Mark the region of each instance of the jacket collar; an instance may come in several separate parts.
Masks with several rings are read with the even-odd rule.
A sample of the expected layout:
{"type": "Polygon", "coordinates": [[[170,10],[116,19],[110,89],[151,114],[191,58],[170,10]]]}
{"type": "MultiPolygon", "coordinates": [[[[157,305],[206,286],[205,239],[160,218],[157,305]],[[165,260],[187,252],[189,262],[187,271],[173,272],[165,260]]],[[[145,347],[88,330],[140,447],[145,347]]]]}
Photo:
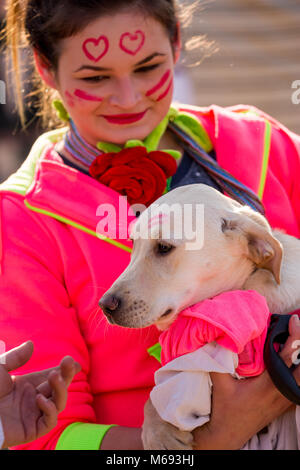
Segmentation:
{"type": "Polygon", "coordinates": [[[33,182],[25,196],[25,204],[29,209],[43,214],[64,222],[100,238],[106,237],[110,240],[114,240],[130,249],[132,245],[128,238],[128,228],[130,223],[134,221],[135,217],[126,199],[113,190],[101,184],[87,175],[64,164],[62,159],[54,149],[54,144],[47,146],[37,164],[33,182]]]}

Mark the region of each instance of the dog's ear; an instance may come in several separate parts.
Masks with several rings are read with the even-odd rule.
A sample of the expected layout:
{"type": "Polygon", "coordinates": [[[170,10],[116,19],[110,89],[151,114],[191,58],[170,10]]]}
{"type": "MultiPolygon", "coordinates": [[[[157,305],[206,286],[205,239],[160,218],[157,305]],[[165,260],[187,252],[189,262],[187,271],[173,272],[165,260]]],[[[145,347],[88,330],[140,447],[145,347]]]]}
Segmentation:
{"type": "Polygon", "coordinates": [[[264,217],[245,206],[240,209],[229,213],[222,220],[222,230],[226,235],[243,237],[246,241],[246,256],[259,268],[263,268],[272,272],[277,283],[280,284],[280,274],[283,251],[281,243],[277,239],[273,237],[270,226],[264,217]]]}

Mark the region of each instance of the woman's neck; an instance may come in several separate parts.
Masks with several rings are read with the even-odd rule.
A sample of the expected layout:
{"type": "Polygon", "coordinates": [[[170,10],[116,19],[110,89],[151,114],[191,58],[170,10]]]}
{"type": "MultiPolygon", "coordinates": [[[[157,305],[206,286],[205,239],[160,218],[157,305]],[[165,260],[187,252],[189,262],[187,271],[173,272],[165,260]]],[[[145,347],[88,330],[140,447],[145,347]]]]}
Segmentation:
{"type": "Polygon", "coordinates": [[[183,155],[183,151],[182,147],[176,139],[170,130],[167,129],[163,136],[162,137],[158,146],[158,150],[169,149],[176,150],[180,152],[181,154],[181,158],[177,160],[177,164],[179,165],[183,155]]]}
{"type": "Polygon", "coordinates": [[[82,164],[82,163],[73,157],[64,144],[64,141],[60,141],[62,142],[57,143],[56,148],[57,152],[61,155],[67,160],[71,162],[76,165],[83,170],[87,170],[87,165],[82,164]]]}

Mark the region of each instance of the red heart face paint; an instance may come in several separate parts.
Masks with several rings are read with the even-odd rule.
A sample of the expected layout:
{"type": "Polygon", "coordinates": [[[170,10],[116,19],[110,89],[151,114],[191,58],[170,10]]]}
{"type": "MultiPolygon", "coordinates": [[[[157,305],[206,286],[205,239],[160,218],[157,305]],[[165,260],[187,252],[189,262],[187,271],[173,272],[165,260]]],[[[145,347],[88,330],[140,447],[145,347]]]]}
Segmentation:
{"type": "Polygon", "coordinates": [[[78,89],[76,89],[74,93],[74,97],[75,95],[76,97],[87,101],[102,102],[103,100],[103,98],[95,96],[85,92],[85,91],[78,89]]]}
{"type": "Polygon", "coordinates": [[[109,47],[109,42],[106,36],[100,36],[98,39],[94,38],[89,38],[85,40],[82,47],[84,52],[88,59],[92,61],[97,62],[103,57],[105,56],[108,51],[109,47]]]}
{"type": "Polygon", "coordinates": [[[131,55],[135,55],[140,51],[143,46],[145,42],[145,35],[142,31],[138,30],[133,34],[132,34],[128,32],[125,33],[121,36],[119,45],[122,50],[127,53],[131,55]]]}

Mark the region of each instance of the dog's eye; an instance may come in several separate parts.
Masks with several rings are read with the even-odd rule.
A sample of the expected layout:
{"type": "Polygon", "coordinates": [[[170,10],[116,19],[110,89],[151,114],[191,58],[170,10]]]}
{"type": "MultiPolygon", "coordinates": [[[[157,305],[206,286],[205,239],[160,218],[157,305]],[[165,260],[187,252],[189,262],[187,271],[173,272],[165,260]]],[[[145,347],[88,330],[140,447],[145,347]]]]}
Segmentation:
{"type": "Polygon", "coordinates": [[[157,248],[157,253],[160,255],[165,255],[171,252],[174,248],[174,246],[164,243],[158,243],[157,248]]]}

